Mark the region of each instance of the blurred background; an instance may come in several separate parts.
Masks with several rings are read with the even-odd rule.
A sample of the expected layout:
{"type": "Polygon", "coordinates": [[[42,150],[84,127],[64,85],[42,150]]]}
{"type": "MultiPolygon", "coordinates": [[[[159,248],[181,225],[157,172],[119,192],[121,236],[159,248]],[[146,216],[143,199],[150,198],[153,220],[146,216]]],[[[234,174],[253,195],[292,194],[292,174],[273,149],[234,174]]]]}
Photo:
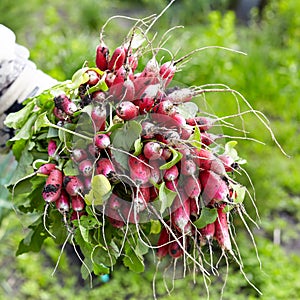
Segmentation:
{"type": "MultiPolygon", "coordinates": [[[[229,275],[222,299],[300,299],[300,176],[299,172],[300,158],[300,99],[299,95],[300,77],[299,63],[300,59],[300,2],[293,0],[177,0],[154,27],[153,31],[165,32],[170,26],[184,25],[184,29],[177,29],[165,46],[174,52],[179,49],[178,57],[196,48],[215,45],[247,52],[247,56],[225,51],[213,49],[195,54],[182,71],[176,75],[176,80],[187,85],[200,85],[214,83],[222,83],[242,93],[252,106],[265,114],[276,137],[283,148],[291,157],[285,156],[271,138],[269,131],[253,115],[244,115],[245,124],[251,138],[263,141],[265,145],[255,142],[240,140],[237,147],[240,156],[247,159],[246,169],[255,187],[256,201],[260,217],[258,221],[251,200],[246,198],[245,205],[248,213],[259,222],[260,230],[252,226],[262,264],[261,270],[250,238],[243,224],[236,221],[237,240],[248,278],[264,293],[260,297],[246,282],[236,265],[230,260],[229,275]]],[[[40,69],[59,80],[69,79],[75,71],[83,65],[85,61],[94,62],[95,48],[99,41],[99,30],[106,20],[113,15],[125,15],[133,17],[144,17],[161,11],[167,4],[167,0],[84,0],[78,1],[12,0],[0,0],[0,22],[14,30],[18,42],[30,49],[32,59],[40,69]]],[[[95,278],[93,290],[80,276],[79,263],[76,258],[64,254],[55,275],[51,276],[60,250],[51,240],[47,240],[40,253],[29,253],[15,257],[19,242],[25,235],[21,222],[11,208],[10,197],[4,187],[12,171],[13,157],[1,155],[0,159],[1,175],[0,198],[0,299],[86,299],[152,299],[152,279],[155,268],[150,259],[144,274],[135,274],[120,266],[116,268],[110,278],[95,278]]],[[[202,276],[196,279],[196,286],[191,276],[175,280],[173,293],[169,297],[162,283],[162,277],[158,274],[158,299],[206,299],[202,276]]],[[[207,102],[217,116],[226,116],[237,112],[237,104],[232,95],[207,95],[207,102]]],[[[120,44],[132,23],[115,20],[106,29],[105,41],[111,49],[120,44]]],[[[210,299],[218,299],[222,282],[216,280],[211,282],[210,299]]],[[[245,177],[244,183],[251,190],[250,182],[245,177]]],[[[225,134],[231,135],[235,133],[225,130],[225,134]]],[[[247,109],[241,100],[241,109],[247,109]]]]}

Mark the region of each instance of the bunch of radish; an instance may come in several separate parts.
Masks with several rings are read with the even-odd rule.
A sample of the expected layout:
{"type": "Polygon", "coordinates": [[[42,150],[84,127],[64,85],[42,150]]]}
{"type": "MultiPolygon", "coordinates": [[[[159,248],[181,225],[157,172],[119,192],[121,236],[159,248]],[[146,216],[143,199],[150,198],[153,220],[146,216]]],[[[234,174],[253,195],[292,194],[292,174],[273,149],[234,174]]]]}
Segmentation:
{"type": "MultiPolygon", "coordinates": [[[[160,44],[155,48],[146,36],[157,18],[138,20],[122,43],[111,50],[104,42],[103,34],[106,23],[100,34],[100,44],[96,47],[95,60],[91,66],[86,65],[75,73],[72,79],[61,83],[40,95],[27,101],[23,111],[7,118],[6,124],[16,130],[16,135],[10,142],[15,153],[22,147],[30,156],[32,169],[24,173],[12,185],[16,197],[18,183],[25,180],[40,187],[40,198],[34,201],[44,201],[42,219],[45,235],[56,237],[54,222],[58,221],[51,218],[51,212],[57,211],[61,216],[61,225],[66,231],[66,239],[80,247],[85,256],[82,260],[87,269],[97,274],[106,272],[119,260],[123,259],[125,265],[136,271],[142,271],[146,253],[153,250],[159,263],[166,260],[173,264],[181,260],[185,272],[192,266],[206,278],[210,273],[217,274],[213,258],[232,256],[247,280],[239,257],[235,255],[237,248],[232,230],[233,212],[240,216],[253,240],[253,236],[243,216],[253,221],[245,210],[242,203],[247,192],[252,200],[251,193],[236,180],[236,175],[245,172],[241,165],[246,162],[239,157],[235,149],[236,141],[227,141],[221,132],[223,120],[199,108],[195,99],[209,92],[227,92],[239,94],[228,88],[183,87],[177,84],[180,80],[179,65],[200,49],[178,58],[163,59],[161,52],[165,51],[160,44]],[[25,139],[19,136],[29,120],[32,131],[25,139]],[[101,256],[97,256],[97,248],[102,249],[101,256]],[[210,264],[206,258],[208,251],[211,258],[210,264]],[[145,64],[146,57],[151,53],[145,64]]],[[[34,210],[40,210],[41,205],[31,204],[34,210]]]]}

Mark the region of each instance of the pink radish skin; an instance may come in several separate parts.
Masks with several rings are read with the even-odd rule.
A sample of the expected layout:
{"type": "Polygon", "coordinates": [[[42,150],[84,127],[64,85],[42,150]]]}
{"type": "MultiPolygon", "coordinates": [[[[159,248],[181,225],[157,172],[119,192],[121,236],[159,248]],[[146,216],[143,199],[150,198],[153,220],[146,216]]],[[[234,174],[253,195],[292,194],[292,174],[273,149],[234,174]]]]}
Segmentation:
{"type": "Polygon", "coordinates": [[[207,171],[202,171],[200,172],[199,177],[201,184],[202,194],[202,198],[205,204],[206,205],[213,200],[218,201],[216,202],[226,199],[229,194],[229,190],[227,185],[225,181],[218,175],[211,171],[209,171],[205,170],[207,171]]]}
{"type": "Polygon", "coordinates": [[[170,236],[166,228],[164,226],[161,230],[159,238],[157,244],[158,248],[156,253],[156,257],[157,255],[158,259],[161,259],[167,255],[169,251],[169,244],[168,244],[170,240],[170,236]]]}
{"type": "Polygon", "coordinates": [[[155,99],[154,98],[146,97],[141,97],[143,98],[134,101],[134,104],[138,107],[140,115],[141,114],[145,114],[150,111],[153,107],[155,103],[155,99]]]}
{"type": "Polygon", "coordinates": [[[97,162],[96,168],[96,172],[97,174],[101,174],[107,177],[109,177],[113,176],[114,173],[115,175],[115,170],[114,166],[111,161],[107,158],[100,158],[97,162]]]}
{"type": "Polygon", "coordinates": [[[193,126],[197,126],[201,132],[206,131],[212,128],[213,124],[217,121],[216,120],[208,117],[198,116],[197,117],[191,118],[186,119],[187,124],[193,126]]]}
{"type": "Polygon", "coordinates": [[[215,223],[210,223],[212,224],[208,224],[204,227],[200,229],[199,230],[201,235],[200,237],[200,241],[201,245],[205,245],[207,242],[210,243],[211,243],[215,235],[215,223]]]}
{"type": "Polygon", "coordinates": [[[117,106],[116,110],[116,114],[122,119],[127,121],[133,119],[139,115],[139,108],[131,102],[129,101],[123,101],[117,106]]]}
{"type": "Polygon", "coordinates": [[[148,142],[144,144],[143,151],[144,156],[148,159],[155,160],[161,158],[162,152],[163,152],[163,148],[161,147],[160,143],[154,142],[148,142]]]}
{"type": "Polygon", "coordinates": [[[39,169],[37,171],[38,174],[45,175],[50,175],[51,171],[55,169],[56,168],[56,164],[50,163],[46,163],[48,164],[45,164],[39,167],[39,169]]]}
{"type": "Polygon", "coordinates": [[[111,58],[108,63],[108,69],[112,71],[113,71],[117,70],[121,68],[125,60],[126,54],[124,47],[120,46],[121,47],[117,47],[113,53],[111,58]]]}
{"type": "MultiPolygon", "coordinates": [[[[171,222],[177,229],[179,231],[183,233],[188,233],[191,231],[190,212],[190,199],[188,198],[184,200],[182,198],[182,203],[172,212],[171,217],[171,222]]],[[[176,198],[179,198],[178,195],[174,200],[174,204],[180,202],[180,200],[176,198]]]]}
{"type": "Polygon", "coordinates": [[[164,148],[162,154],[162,158],[167,161],[172,155],[172,153],[170,149],[168,148],[164,148]]]}
{"type": "Polygon", "coordinates": [[[117,195],[113,194],[112,194],[108,201],[108,206],[111,210],[115,210],[117,211],[121,209],[121,204],[120,200],[121,200],[117,195]]]}
{"type": "Polygon", "coordinates": [[[103,43],[100,43],[96,48],[96,65],[101,71],[105,71],[108,67],[109,51],[108,47],[103,43]]]}
{"type": "Polygon", "coordinates": [[[86,191],[90,191],[91,187],[92,189],[91,182],[92,178],[91,176],[89,177],[85,177],[84,180],[84,186],[86,191]]]}
{"type": "Polygon", "coordinates": [[[77,107],[76,104],[71,101],[66,95],[63,94],[55,97],[54,96],[54,100],[55,106],[59,109],[60,109],[68,115],[73,115],[73,113],[77,111],[77,107]]]}
{"type": "MultiPolygon", "coordinates": [[[[180,246],[176,240],[175,240],[169,244],[168,248],[168,252],[171,257],[175,259],[181,257],[183,254],[183,250],[181,246],[180,246]]],[[[182,237],[181,239],[180,237],[179,241],[182,245],[182,237]]]]}
{"type": "Polygon", "coordinates": [[[93,171],[93,164],[91,160],[87,159],[86,159],[82,161],[81,161],[78,166],[79,171],[84,175],[82,176],[88,177],[92,175],[93,171]]]}
{"type": "Polygon", "coordinates": [[[172,191],[177,192],[178,180],[178,178],[174,179],[176,180],[170,181],[165,181],[165,184],[166,188],[167,188],[172,191]]]}
{"type": "Polygon", "coordinates": [[[42,194],[43,198],[47,203],[52,202],[54,202],[59,199],[61,192],[63,179],[63,175],[61,171],[57,169],[53,169],[50,173],[46,181],[46,183],[43,189],[42,194]]]}
{"type": "Polygon", "coordinates": [[[157,198],[159,194],[159,190],[154,186],[150,186],[152,187],[149,187],[150,194],[150,198],[149,202],[153,201],[157,198]]]}
{"type": "Polygon", "coordinates": [[[56,142],[53,140],[49,140],[48,145],[48,156],[53,157],[54,157],[56,152],[57,148],[56,142]]]}
{"type": "Polygon", "coordinates": [[[132,180],[136,182],[136,184],[140,185],[144,185],[149,183],[149,180],[151,176],[151,170],[146,164],[150,163],[149,162],[145,157],[144,155],[140,154],[138,157],[138,159],[135,157],[130,156],[128,159],[128,163],[130,172],[130,176],[132,180]]]}
{"type": "Polygon", "coordinates": [[[62,121],[64,121],[68,119],[68,115],[62,110],[56,107],[54,107],[53,112],[53,113],[57,119],[58,119],[62,121]]]}
{"type": "Polygon", "coordinates": [[[225,171],[228,172],[232,172],[237,168],[238,164],[236,163],[235,162],[232,157],[226,154],[221,154],[223,155],[219,155],[218,158],[220,159],[223,164],[225,168],[225,171]]]}
{"type": "Polygon", "coordinates": [[[76,176],[65,176],[63,180],[63,184],[65,187],[66,192],[71,196],[76,196],[84,191],[84,186],[81,180],[76,176]]]}
{"type": "Polygon", "coordinates": [[[197,167],[195,162],[191,159],[182,159],[181,162],[181,170],[180,168],[181,174],[182,174],[186,176],[190,176],[195,175],[197,171],[197,167]]]}
{"type": "Polygon", "coordinates": [[[142,138],[146,139],[150,139],[154,138],[155,125],[152,123],[147,121],[143,121],[145,122],[142,122],[142,138]]]}
{"type": "Polygon", "coordinates": [[[104,149],[106,149],[110,144],[110,139],[108,135],[106,134],[97,134],[94,138],[94,143],[97,148],[101,150],[104,149]]]}
{"type": "Polygon", "coordinates": [[[90,86],[93,86],[97,84],[99,82],[100,78],[99,74],[96,71],[92,70],[87,70],[86,73],[89,77],[89,81],[86,83],[90,86]]]}
{"type": "Polygon", "coordinates": [[[84,210],[85,206],[85,202],[83,198],[79,195],[75,195],[77,196],[72,196],[71,199],[71,205],[73,210],[77,212],[80,211],[84,210]]]}
{"type": "Polygon", "coordinates": [[[198,217],[199,213],[199,207],[198,198],[191,198],[189,199],[190,203],[190,213],[191,219],[193,216],[195,221],[198,217]]]}
{"type": "Polygon", "coordinates": [[[82,216],[87,215],[86,211],[84,210],[80,211],[73,211],[70,217],[70,221],[72,222],[72,221],[80,219],[82,216]]]}
{"type": "Polygon", "coordinates": [[[171,102],[175,104],[179,104],[181,103],[188,102],[193,98],[194,94],[194,92],[189,88],[182,88],[184,89],[179,89],[174,91],[167,95],[167,99],[171,102]]]}
{"type": "Polygon", "coordinates": [[[173,166],[165,171],[163,178],[168,181],[173,181],[178,178],[179,174],[179,173],[178,169],[176,165],[173,166]]]}
{"type": "Polygon", "coordinates": [[[224,206],[221,206],[218,210],[218,217],[216,221],[214,222],[215,226],[215,232],[214,237],[217,241],[221,248],[222,249],[228,251],[232,251],[232,247],[230,237],[227,218],[227,213],[223,211],[224,206]]]}
{"type": "Polygon", "coordinates": [[[201,143],[204,145],[208,146],[214,143],[215,143],[216,140],[221,138],[224,136],[220,135],[217,135],[206,132],[202,132],[201,135],[201,143]]]}
{"type": "Polygon", "coordinates": [[[176,113],[174,106],[172,102],[168,100],[165,100],[161,102],[154,106],[153,111],[156,114],[168,115],[172,115],[176,113]]]}
{"type": "Polygon", "coordinates": [[[159,183],[161,181],[162,177],[162,173],[160,169],[159,168],[161,164],[159,160],[153,160],[155,161],[150,161],[149,164],[151,165],[152,169],[150,170],[151,174],[150,178],[150,182],[159,183]]]}
{"type": "Polygon", "coordinates": [[[97,131],[101,131],[105,130],[106,120],[106,111],[104,108],[104,107],[97,105],[98,106],[94,106],[91,113],[91,117],[93,121],[94,127],[94,129],[97,133],[97,131]]]}
{"type": "Polygon", "coordinates": [[[70,206],[70,200],[68,194],[64,191],[66,190],[62,190],[60,196],[56,202],[55,201],[56,207],[60,213],[65,214],[63,213],[69,212],[70,206]]]}
{"type": "Polygon", "coordinates": [[[91,96],[94,102],[101,103],[103,103],[106,98],[107,98],[106,94],[102,91],[97,91],[93,92],[91,96]]]}
{"type": "Polygon", "coordinates": [[[169,61],[161,65],[160,68],[159,73],[161,77],[164,81],[164,87],[166,87],[169,85],[173,78],[176,72],[176,67],[173,62],[169,61]]]}
{"type": "Polygon", "coordinates": [[[201,184],[199,179],[191,176],[189,176],[185,178],[184,183],[184,191],[186,192],[187,196],[193,199],[197,199],[200,197],[201,189],[201,184]]]}
{"type": "Polygon", "coordinates": [[[85,149],[77,148],[72,151],[71,157],[73,160],[74,161],[78,163],[83,160],[87,159],[88,155],[85,149]]]}

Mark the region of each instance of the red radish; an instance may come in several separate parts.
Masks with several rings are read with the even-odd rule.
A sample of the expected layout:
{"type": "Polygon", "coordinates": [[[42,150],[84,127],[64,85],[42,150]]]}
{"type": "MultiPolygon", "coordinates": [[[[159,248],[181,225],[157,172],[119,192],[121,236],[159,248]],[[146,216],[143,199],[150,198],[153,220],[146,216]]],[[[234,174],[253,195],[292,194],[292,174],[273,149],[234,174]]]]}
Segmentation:
{"type": "Polygon", "coordinates": [[[68,195],[65,190],[62,190],[60,196],[56,201],[55,203],[57,208],[59,212],[63,214],[69,211],[70,207],[70,200],[68,195]]]}
{"type": "Polygon", "coordinates": [[[204,145],[208,146],[212,144],[218,139],[224,137],[221,135],[217,135],[206,132],[202,132],[201,135],[201,143],[204,145]]]}
{"type": "Polygon", "coordinates": [[[199,178],[195,178],[194,176],[189,176],[184,179],[184,191],[186,192],[187,196],[193,199],[198,199],[200,195],[201,191],[201,184],[199,178]]]}
{"type": "Polygon", "coordinates": [[[173,204],[177,203],[177,205],[175,205],[176,209],[172,212],[171,217],[171,222],[177,229],[179,231],[183,233],[188,233],[191,231],[190,212],[190,198],[179,200],[179,196],[177,196],[174,200],[173,204]],[[183,201],[182,202],[182,203],[179,202],[183,201]]]}
{"type": "Polygon", "coordinates": [[[113,83],[116,76],[114,72],[110,71],[112,72],[106,72],[105,81],[105,82],[109,88],[110,88],[113,83]]]}
{"type": "Polygon", "coordinates": [[[166,62],[160,66],[160,68],[159,73],[162,79],[164,79],[164,87],[167,87],[172,80],[176,72],[176,67],[172,61],[168,61],[170,62],[166,62]]]}
{"type": "Polygon", "coordinates": [[[93,171],[93,164],[91,160],[87,159],[86,159],[82,161],[81,161],[78,166],[79,171],[86,177],[88,177],[92,175],[93,171]]]}
{"type": "Polygon", "coordinates": [[[117,228],[121,228],[125,226],[125,224],[123,220],[119,220],[109,216],[108,217],[107,216],[108,220],[113,227],[117,228]]]}
{"type": "Polygon", "coordinates": [[[178,166],[174,165],[173,166],[166,170],[164,174],[163,178],[168,181],[174,181],[179,176],[179,172],[177,167],[178,166]]]}
{"type": "Polygon", "coordinates": [[[230,155],[226,154],[223,154],[218,156],[219,160],[220,159],[224,166],[226,172],[233,172],[235,168],[236,170],[238,167],[238,163],[236,163],[230,155]]]}
{"type": "Polygon", "coordinates": [[[86,191],[90,191],[92,187],[91,184],[92,177],[91,176],[89,177],[85,177],[84,180],[84,186],[86,191]]]}
{"type": "Polygon", "coordinates": [[[46,175],[50,175],[51,171],[55,169],[56,168],[56,164],[51,163],[47,163],[43,165],[38,168],[37,173],[39,174],[46,175]]]}
{"type": "Polygon", "coordinates": [[[220,176],[215,173],[211,171],[205,170],[206,171],[201,171],[199,174],[199,178],[201,183],[202,193],[202,198],[206,206],[211,200],[220,201],[226,199],[229,194],[229,190],[227,185],[225,181],[220,176]]]}
{"type": "Polygon", "coordinates": [[[169,115],[175,114],[176,112],[174,106],[172,102],[168,100],[164,100],[154,106],[152,111],[156,114],[169,115]]]}
{"type": "Polygon", "coordinates": [[[158,187],[157,189],[155,186],[150,186],[149,188],[150,194],[150,198],[149,202],[153,201],[158,197],[159,193],[158,187]]]}
{"type": "Polygon", "coordinates": [[[138,59],[136,55],[130,51],[128,53],[127,59],[128,57],[128,64],[132,71],[133,72],[135,71],[138,66],[138,59]]]}
{"type": "Polygon", "coordinates": [[[91,112],[91,117],[93,121],[94,127],[94,129],[97,133],[97,131],[101,131],[105,130],[106,120],[106,110],[104,106],[100,105],[95,105],[97,106],[94,106],[91,112]]]}
{"type": "Polygon", "coordinates": [[[84,190],[84,186],[81,180],[76,176],[65,176],[63,180],[63,184],[67,193],[71,196],[75,196],[83,192],[84,190]]]}
{"type": "Polygon", "coordinates": [[[177,192],[178,178],[174,179],[176,180],[170,181],[165,181],[165,184],[166,188],[167,188],[172,191],[177,192]]]}
{"type": "Polygon", "coordinates": [[[70,220],[71,222],[75,220],[79,220],[83,215],[87,215],[86,211],[84,210],[80,211],[73,211],[70,217],[70,220]]]}
{"type": "Polygon", "coordinates": [[[156,142],[148,142],[144,144],[143,151],[144,156],[148,159],[155,160],[161,158],[162,152],[163,152],[163,148],[161,147],[160,143],[156,142]]]}
{"type": "Polygon", "coordinates": [[[106,149],[110,144],[110,139],[108,135],[106,134],[97,134],[94,138],[94,143],[97,148],[103,150],[101,149],[106,149]]]}
{"type": "Polygon", "coordinates": [[[167,147],[166,147],[164,148],[163,149],[162,158],[166,160],[168,160],[172,155],[172,154],[171,150],[167,147]]]}
{"type": "Polygon", "coordinates": [[[128,163],[130,172],[130,176],[132,180],[136,182],[139,186],[140,185],[148,184],[151,176],[151,170],[149,166],[146,164],[148,164],[148,160],[143,156],[145,155],[140,154],[139,156],[135,157],[130,156],[128,159],[128,163]]]}
{"type": "Polygon", "coordinates": [[[62,110],[56,107],[54,107],[53,112],[53,113],[56,117],[57,118],[62,121],[64,121],[68,119],[68,115],[62,110]]]}
{"type": "Polygon", "coordinates": [[[102,43],[98,45],[96,49],[96,65],[101,71],[105,71],[107,68],[108,67],[109,51],[108,47],[103,43],[102,43]]]}
{"type": "Polygon", "coordinates": [[[108,69],[112,71],[120,69],[123,64],[125,60],[126,54],[124,47],[120,46],[121,47],[117,47],[113,53],[111,58],[108,63],[108,69]]]}
{"type": "Polygon", "coordinates": [[[140,114],[145,114],[150,111],[153,107],[155,103],[155,99],[150,97],[141,97],[143,98],[134,101],[134,103],[139,109],[140,114]]]}
{"type": "Polygon", "coordinates": [[[152,183],[158,183],[160,182],[162,178],[162,174],[160,169],[158,168],[161,166],[161,162],[158,160],[153,160],[155,161],[150,161],[149,164],[150,164],[152,168],[150,172],[151,172],[150,181],[152,183]]]}
{"type": "Polygon", "coordinates": [[[216,221],[214,222],[215,226],[215,231],[214,238],[216,239],[222,250],[232,251],[232,247],[230,237],[228,223],[227,217],[227,213],[223,211],[224,207],[225,206],[221,206],[218,210],[218,217],[216,221]]]}
{"type": "Polygon", "coordinates": [[[170,240],[170,235],[168,231],[164,226],[161,230],[159,238],[157,244],[158,248],[156,254],[159,260],[160,259],[161,259],[167,255],[169,251],[169,244],[168,244],[170,240]]]}
{"type": "Polygon", "coordinates": [[[68,115],[73,115],[73,113],[77,111],[77,107],[76,104],[71,101],[65,94],[61,94],[61,95],[54,97],[54,102],[56,107],[64,112],[68,115]]]}
{"type": "Polygon", "coordinates": [[[87,83],[88,85],[93,86],[97,84],[99,82],[100,78],[99,74],[95,71],[90,69],[91,70],[87,70],[86,73],[89,77],[89,79],[87,83]]]}
{"type": "Polygon", "coordinates": [[[57,147],[56,141],[52,140],[49,140],[48,145],[48,156],[53,157],[54,157],[56,153],[57,147]]]}
{"type": "Polygon", "coordinates": [[[75,195],[71,197],[71,205],[73,210],[77,212],[80,211],[84,210],[85,206],[85,202],[83,198],[79,195],[75,195]]]}
{"type": "Polygon", "coordinates": [[[195,125],[199,128],[200,131],[206,131],[212,128],[213,125],[216,120],[212,118],[200,116],[195,116],[197,117],[191,118],[186,119],[187,124],[192,126],[196,126],[195,125]]]}
{"type": "Polygon", "coordinates": [[[105,93],[106,92],[100,91],[96,91],[94,92],[93,92],[91,96],[93,101],[100,103],[103,103],[104,101],[107,97],[105,93]]]}
{"type": "Polygon", "coordinates": [[[99,153],[99,149],[96,147],[94,143],[90,144],[88,146],[88,153],[94,157],[98,157],[99,153]]]}
{"type": "Polygon", "coordinates": [[[179,243],[183,244],[182,243],[183,239],[181,238],[180,238],[178,243],[176,240],[172,241],[169,245],[168,250],[169,255],[175,259],[181,257],[183,254],[183,250],[179,243]]]}
{"type": "MultiPolygon", "coordinates": [[[[178,132],[174,130],[167,130],[161,134],[156,134],[155,137],[158,141],[163,143],[167,145],[176,144],[177,144],[177,140],[178,142],[181,138],[178,132]]],[[[158,116],[157,113],[156,116],[158,116]]]]}
{"type": "Polygon", "coordinates": [[[79,162],[86,159],[88,156],[88,155],[85,149],[79,148],[77,148],[72,151],[71,157],[74,161],[78,163],[79,162]]]}
{"type": "Polygon", "coordinates": [[[177,89],[173,91],[167,95],[167,98],[171,103],[176,104],[180,104],[186,102],[188,102],[193,98],[194,94],[193,90],[192,90],[189,88],[183,88],[181,89],[177,89]]]}
{"type": "Polygon", "coordinates": [[[113,194],[112,194],[109,199],[108,201],[108,205],[109,209],[118,211],[119,210],[121,209],[121,203],[120,199],[121,200],[117,195],[113,194]]]}
{"type": "Polygon", "coordinates": [[[195,221],[197,219],[200,211],[199,200],[198,198],[191,198],[189,199],[190,203],[190,214],[191,218],[193,217],[195,221]]]}
{"type": "Polygon", "coordinates": [[[97,174],[101,174],[109,178],[110,177],[112,177],[115,173],[115,168],[113,164],[110,159],[106,158],[100,158],[97,162],[96,168],[96,172],[97,174]]]}
{"type": "Polygon", "coordinates": [[[46,181],[46,183],[43,189],[42,194],[43,198],[47,203],[52,202],[54,202],[59,199],[61,192],[63,179],[63,175],[61,171],[57,169],[53,169],[50,173],[46,181]]]}
{"type": "Polygon", "coordinates": [[[132,80],[130,78],[126,78],[123,84],[123,91],[122,100],[124,96],[124,100],[131,101],[133,101],[134,100],[135,90],[134,84],[132,80]]]}
{"type": "MultiPolygon", "coordinates": [[[[133,82],[135,89],[135,99],[141,99],[143,95],[145,98],[147,95],[146,93],[145,95],[145,90],[153,85],[155,85],[159,83],[159,81],[157,77],[155,76],[145,77],[141,75],[143,74],[137,75],[139,74],[135,74],[133,81],[133,82]]],[[[150,89],[152,89],[151,87],[150,89]]]]}
{"type": "Polygon", "coordinates": [[[116,111],[116,113],[121,119],[126,120],[130,120],[138,116],[139,114],[139,108],[129,101],[123,101],[117,106],[116,111]]]}
{"type": "Polygon", "coordinates": [[[200,229],[199,230],[201,235],[200,237],[200,241],[201,245],[205,245],[207,242],[210,243],[211,243],[214,237],[215,233],[215,223],[212,223],[208,224],[204,227],[200,229]]]}
{"type": "Polygon", "coordinates": [[[195,175],[197,171],[197,167],[195,162],[193,161],[195,160],[183,158],[181,161],[181,166],[180,170],[181,174],[188,176],[190,176],[195,175]]]}

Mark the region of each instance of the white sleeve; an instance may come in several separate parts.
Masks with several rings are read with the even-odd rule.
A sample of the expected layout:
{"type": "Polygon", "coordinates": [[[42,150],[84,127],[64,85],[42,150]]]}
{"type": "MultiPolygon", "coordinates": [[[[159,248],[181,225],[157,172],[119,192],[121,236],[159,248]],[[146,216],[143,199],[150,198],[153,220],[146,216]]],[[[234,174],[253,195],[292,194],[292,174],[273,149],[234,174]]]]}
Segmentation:
{"type": "Polygon", "coordinates": [[[0,45],[1,43],[0,52],[0,115],[9,109],[16,101],[20,103],[26,99],[26,98],[34,96],[57,83],[58,82],[48,75],[37,69],[35,64],[29,60],[29,51],[24,47],[17,44],[15,34],[8,28],[1,24],[0,25],[0,45]]]}

